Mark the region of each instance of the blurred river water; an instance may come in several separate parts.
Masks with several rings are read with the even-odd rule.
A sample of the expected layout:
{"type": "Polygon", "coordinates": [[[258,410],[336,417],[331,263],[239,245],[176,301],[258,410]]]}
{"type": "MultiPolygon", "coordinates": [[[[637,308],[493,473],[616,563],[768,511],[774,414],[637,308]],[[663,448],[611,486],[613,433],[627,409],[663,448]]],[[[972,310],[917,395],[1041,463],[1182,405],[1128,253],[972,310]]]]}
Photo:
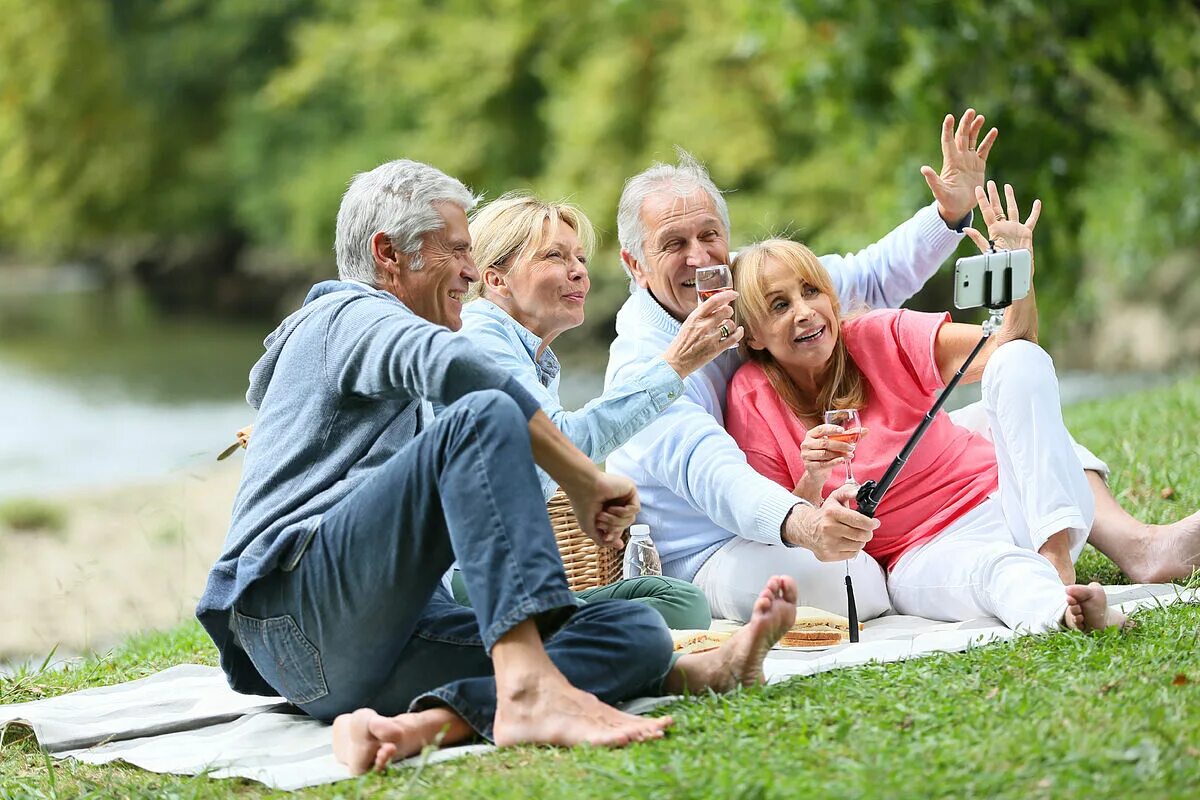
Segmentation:
{"type": "MultiPolygon", "coordinates": [[[[99,488],[153,479],[208,463],[234,439],[233,433],[254,418],[244,400],[247,372],[262,351],[261,341],[274,324],[175,320],[151,313],[135,300],[109,298],[91,290],[0,298],[0,415],[5,433],[0,439],[0,502],[11,497],[50,495],[68,490],[99,488]]],[[[606,343],[581,347],[575,342],[563,370],[563,399],[567,408],[577,408],[600,392],[606,343]]],[[[1065,403],[1143,388],[1170,380],[1165,376],[1138,374],[1115,375],[1065,372],[1060,376],[1065,403]]],[[[962,387],[950,403],[950,408],[978,398],[977,387],[962,387]]]]}

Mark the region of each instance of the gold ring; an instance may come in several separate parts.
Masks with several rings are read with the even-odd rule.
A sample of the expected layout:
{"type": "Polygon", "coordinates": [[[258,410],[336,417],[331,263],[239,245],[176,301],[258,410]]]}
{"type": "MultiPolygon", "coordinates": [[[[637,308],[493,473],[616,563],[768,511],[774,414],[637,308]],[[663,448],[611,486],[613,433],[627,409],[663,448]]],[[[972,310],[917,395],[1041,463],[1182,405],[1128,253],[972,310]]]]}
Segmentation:
{"type": "Polygon", "coordinates": [[[720,340],[723,341],[731,336],[731,332],[725,324],[722,324],[719,329],[720,331],[720,340]]]}
{"type": "Polygon", "coordinates": [[[996,221],[1005,221],[1008,219],[1003,212],[998,212],[995,216],[996,221]]]}

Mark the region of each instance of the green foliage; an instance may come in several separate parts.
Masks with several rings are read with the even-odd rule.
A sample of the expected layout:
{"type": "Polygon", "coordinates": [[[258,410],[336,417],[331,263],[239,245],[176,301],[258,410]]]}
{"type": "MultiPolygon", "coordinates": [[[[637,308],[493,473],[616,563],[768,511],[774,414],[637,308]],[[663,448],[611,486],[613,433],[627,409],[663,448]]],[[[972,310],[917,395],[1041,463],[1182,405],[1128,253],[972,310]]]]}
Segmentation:
{"type": "MultiPolygon", "coordinates": [[[[737,242],[784,230],[827,252],[866,245],[930,200],[918,168],[939,163],[938,130],[942,115],[974,105],[1002,130],[990,171],[1024,197],[1044,200],[1039,283],[1051,334],[1088,318],[1170,258],[1186,257],[1158,292],[1170,298],[1194,265],[1200,239],[1200,10],[1184,0],[978,3],[962,0],[881,4],[867,0],[741,0],[575,3],[564,0],[218,0],[20,3],[0,0],[0,195],[0,242],[27,252],[116,258],[108,244],[207,236],[248,242],[295,272],[328,271],[333,219],[341,192],[353,174],[400,155],[430,161],[491,196],[518,187],[575,199],[611,234],[622,180],[682,145],[710,164],[719,184],[729,188],[737,242]]],[[[612,235],[600,263],[594,323],[603,325],[622,287],[612,235]]],[[[947,287],[934,287],[917,305],[947,307],[947,287]]]]}
{"type": "Polygon", "coordinates": [[[30,498],[18,498],[0,502],[0,527],[18,532],[41,533],[60,533],[65,529],[67,518],[66,511],[56,504],[42,500],[30,498]]]}

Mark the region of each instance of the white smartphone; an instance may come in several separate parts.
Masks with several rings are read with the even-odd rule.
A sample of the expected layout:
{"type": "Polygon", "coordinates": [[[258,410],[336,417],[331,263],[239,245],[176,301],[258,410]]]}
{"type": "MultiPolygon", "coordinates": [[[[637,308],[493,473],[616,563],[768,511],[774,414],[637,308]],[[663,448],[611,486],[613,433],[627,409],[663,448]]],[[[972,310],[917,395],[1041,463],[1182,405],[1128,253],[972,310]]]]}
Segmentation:
{"type": "Polygon", "coordinates": [[[954,306],[962,310],[984,306],[994,308],[1004,307],[1028,295],[1030,289],[1032,260],[1030,251],[1024,249],[1012,251],[1000,251],[959,259],[955,266],[954,306]]]}

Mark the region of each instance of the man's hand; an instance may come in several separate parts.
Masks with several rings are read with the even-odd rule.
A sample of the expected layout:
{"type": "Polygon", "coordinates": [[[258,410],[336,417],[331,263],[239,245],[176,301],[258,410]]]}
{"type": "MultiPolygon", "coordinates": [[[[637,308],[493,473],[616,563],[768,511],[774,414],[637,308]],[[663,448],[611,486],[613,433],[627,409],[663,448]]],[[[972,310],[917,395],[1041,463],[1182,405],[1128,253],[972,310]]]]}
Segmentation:
{"type": "Polygon", "coordinates": [[[993,127],[976,146],[985,121],[983,115],[977,115],[974,109],[967,109],[955,133],[953,115],[948,114],[943,122],[941,140],[943,163],[940,175],[927,165],[922,167],[921,171],[937,201],[939,214],[948,225],[957,226],[975,206],[975,188],[983,185],[987,157],[999,131],[993,127]]]}
{"type": "Polygon", "coordinates": [[[732,304],[738,295],[734,290],[724,290],[701,302],[686,318],[671,344],[663,354],[663,358],[681,378],[685,378],[723,352],[737,345],[743,338],[745,331],[733,321],[734,312],[732,304]]]}
{"type": "Polygon", "coordinates": [[[819,561],[827,562],[846,560],[854,558],[872,538],[879,521],[865,516],[849,508],[849,504],[856,496],[858,487],[852,484],[837,488],[818,509],[799,505],[792,509],[784,523],[783,538],[786,543],[811,550],[819,561]]]}
{"type": "Polygon", "coordinates": [[[635,485],[628,478],[603,472],[593,466],[591,475],[562,487],[569,499],[581,529],[598,545],[617,548],[623,548],[622,534],[633,523],[640,508],[635,485]]]}

